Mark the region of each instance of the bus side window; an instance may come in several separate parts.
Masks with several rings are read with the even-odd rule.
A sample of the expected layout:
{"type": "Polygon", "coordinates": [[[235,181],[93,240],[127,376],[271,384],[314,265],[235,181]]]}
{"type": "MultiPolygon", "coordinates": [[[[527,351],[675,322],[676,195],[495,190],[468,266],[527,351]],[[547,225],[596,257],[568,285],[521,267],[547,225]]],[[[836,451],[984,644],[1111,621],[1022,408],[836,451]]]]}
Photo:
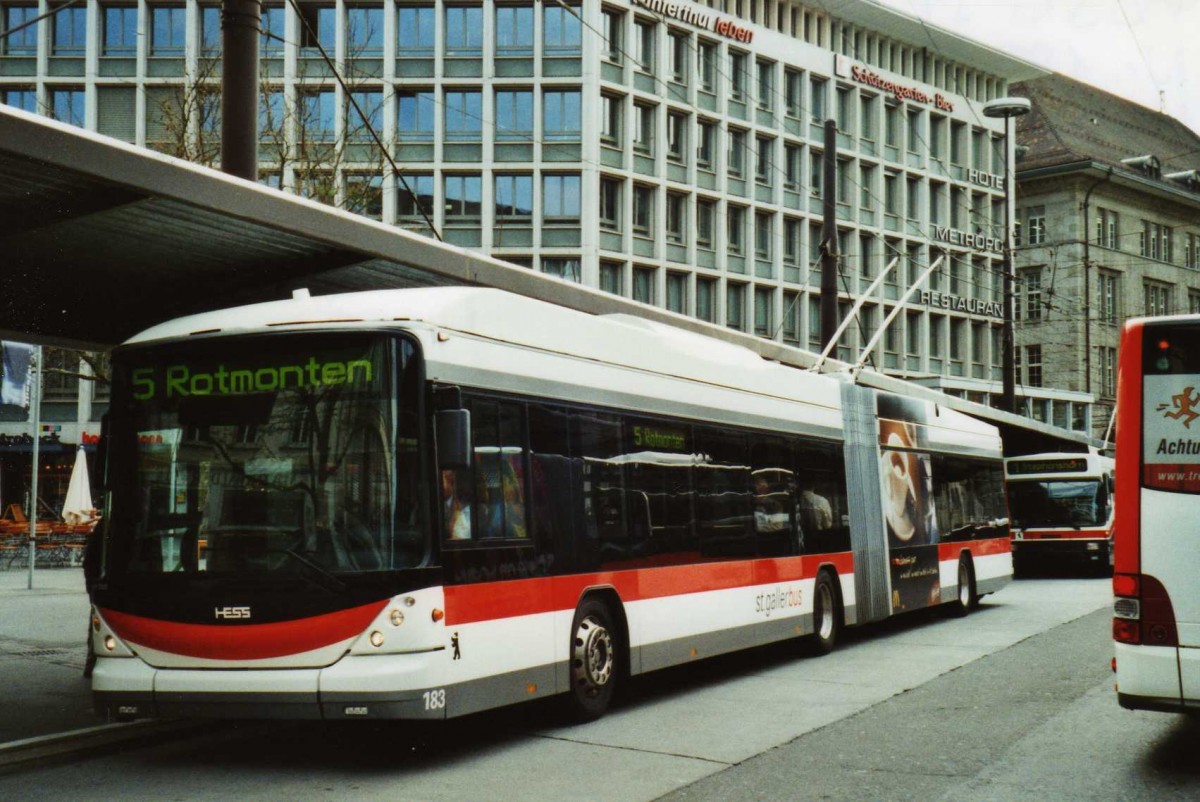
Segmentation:
{"type": "Polygon", "coordinates": [[[524,439],[522,423],[523,407],[518,404],[476,400],[471,404],[474,449],[475,502],[472,514],[476,537],[481,539],[496,538],[526,538],[524,439]]]}

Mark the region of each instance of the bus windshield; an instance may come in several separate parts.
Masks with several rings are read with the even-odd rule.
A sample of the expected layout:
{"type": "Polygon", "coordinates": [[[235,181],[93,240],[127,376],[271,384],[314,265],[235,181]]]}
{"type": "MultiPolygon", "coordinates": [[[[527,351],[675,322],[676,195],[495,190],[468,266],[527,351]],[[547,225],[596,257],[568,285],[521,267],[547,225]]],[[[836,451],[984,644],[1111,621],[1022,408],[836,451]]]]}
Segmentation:
{"type": "Polygon", "coordinates": [[[1104,526],[1107,521],[1110,509],[1109,494],[1103,482],[1097,479],[1024,481],[1015,482],[1010,480],[1008,487],[1009,506],[1014,526],[1018,528],[1104,526]]]}
{"type": "Polygon", "coordinates": [[[386,571],[418,564],[424,556],[413,515],[397,513],[416,508],[412,497],[397,501],[399,476],[414,473],[415,449],[398,448],[397,420],[415,418],[415,390],[393,390],[415,384],[403,378],[413,350],[405,341],[352,334],[261,337],[252,342],[224,339],[160,348],[130,349],[116,357],[110,432],[109,487],[113,495],[106,571],[142,575],[207,575],[245,579],[304,577],[340,582],[339,575],[386,571]]]}

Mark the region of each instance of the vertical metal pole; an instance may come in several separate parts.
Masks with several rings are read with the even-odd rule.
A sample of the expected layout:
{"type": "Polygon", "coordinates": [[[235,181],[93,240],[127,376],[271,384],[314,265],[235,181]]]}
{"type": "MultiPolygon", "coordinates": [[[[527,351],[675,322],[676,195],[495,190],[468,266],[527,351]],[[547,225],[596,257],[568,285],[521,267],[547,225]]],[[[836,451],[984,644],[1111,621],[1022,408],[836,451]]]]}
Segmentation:
{"type": "Polygon", "coordinates": [[[821,323],[821,339],[823,348],[829,349],[835,337],[838,326],[837,313],[838,280],[837,269],[837,212],[836,203],[837,129],[835,120],[826,120],[824,130],[823,175],[823,214],[821,260],[821,296],[820,301],[821,323]]]}
{"type": "Polygon", "coordinates": [[[27,589],[34,589],[34,579],[36,555],[36,530],[38,506],[40,455],[40,408],[42,392],[42,369],[43,347],[38,345],[34,354],[34,363],[33,386],[31,392],[31,411],[30,416],[32,424],[31,473],[31,485],[28,520],[29,524],[29,552],[27,589]]]}
{"type": "Polygon", "coordinates": [[[1014,192],[1014,172],[1012,163],[1015,150],[1012,140],[1012,116],[1005,117],[1005,146],[1006,158],[1005,181],[1005,203],[1006,215],[1003,271],[1003,317],[1002,340],[1002,392],[1000,408],[1008,412],[1016,412],[1013,313],[1013,244],[1012,240],[1014,192]]]}
{"type": "Polygon", "coordinates": [[[259,43],[261,19],[261,0],[222,0],[222,32],[223,66],[222,74],[221,167],[225,173],[253,181],[257,180],[258,160],[257,156],[259,75],[259,43]]]}

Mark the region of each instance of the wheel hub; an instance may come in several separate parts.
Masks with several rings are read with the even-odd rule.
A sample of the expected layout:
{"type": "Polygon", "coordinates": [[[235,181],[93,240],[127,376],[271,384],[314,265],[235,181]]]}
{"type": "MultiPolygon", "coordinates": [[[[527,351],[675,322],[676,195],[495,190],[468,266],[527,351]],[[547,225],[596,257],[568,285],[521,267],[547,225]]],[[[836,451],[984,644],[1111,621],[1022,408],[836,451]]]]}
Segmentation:
{"type": "Polygon", "coordinates": [[[580,622],[574,642],[572,665],[573,677],[576,684],[589,693],[595,693],[610,681],[613,671],[614,655],[611,634],[593,618],[589,617],[580,622]]]}

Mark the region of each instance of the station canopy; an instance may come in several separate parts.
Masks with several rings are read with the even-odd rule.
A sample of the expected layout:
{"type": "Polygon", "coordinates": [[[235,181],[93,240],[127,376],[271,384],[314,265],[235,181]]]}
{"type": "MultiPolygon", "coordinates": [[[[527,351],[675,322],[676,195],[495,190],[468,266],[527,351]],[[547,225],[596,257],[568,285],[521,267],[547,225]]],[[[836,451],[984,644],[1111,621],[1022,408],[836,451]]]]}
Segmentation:
{"type": "MultiPolygon", "coordinates": [[[[173,317],[230,306],[284,298],[302,287],[314,295],[348,291],[463,284],[495,287],[595,314],[623,313],[681,328],[747,347],[767,359],[806,369],[815,359],[811,353],[568,282],[299,197],[8,107],[0,104],[0,266],[0,339],[105,350],[143,329],[173,317]]],[[[998,411],[868,370],[859,374],[858,383],[933,401],[1000,425],[1007,454],[1085,450],[1091,442],[1087,436],[998,411]]],[[[830,371],[847,367],[832,361],[830,371]]]]}

